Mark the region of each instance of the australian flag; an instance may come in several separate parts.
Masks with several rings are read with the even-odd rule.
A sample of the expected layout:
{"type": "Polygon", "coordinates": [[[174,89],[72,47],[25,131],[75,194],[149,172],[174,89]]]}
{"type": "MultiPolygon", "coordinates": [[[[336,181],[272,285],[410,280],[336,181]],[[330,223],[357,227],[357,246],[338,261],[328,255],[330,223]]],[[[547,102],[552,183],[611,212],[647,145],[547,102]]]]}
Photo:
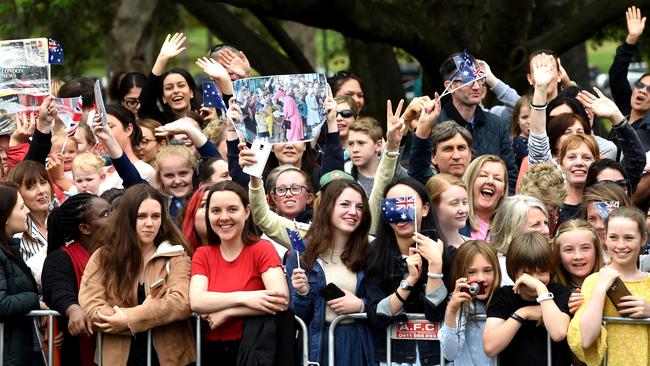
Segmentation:
{"type": "Polygon", "coordinates": [[[298,231],[292,230],[288,228],[286,228],[287,233],[289,237],[292,248],[292,250],[298,251],[299,252],[303,252],[305,249],[305,244],[298,231]]]}
{"type": "Polygon", "coordinates": [[[402,196],[404,197],[388,198],[381,199],[381,208],[384,219],[389,223],[413,222],[415,218],[415,211],[416,205],[415,196],[402,196]]]}
{"type": "Polygon", "coordinates": [[[598,202],[593,202],[594,207],[596,208],[599,215],[600,217],[601,215],[602,220],[606,220],[611,212],[615,209],[619,207],[620,205],[619,201],[602,201],[598,202]]]}
{"type": "Polygon", "coordinates": [[[459,76],[463,84],[468,84],[473,82],[485,76],[483,72],[478,68],[469,54],[465,51],[459,55],[452,57],[458,71],[453,75],[452,80],[459,76]]]}
{"type": "Polygon", "coordinates": [[[468,64],[473,64],[473,62],[470,56],[465,49],[463,52],[458,55],[457,55],[452,58],[454,62],[457,69],[459,70],[461,69],[461,65],[468,64]]]}
{"type": "Polygon", "coordinates": [[[48,39],[48,64],[55,64],[62,65],[64,62],[64,56],[63,49],[57,41],[53,39],[48,39]]]}
{"type": "Polygon", "coordinates": [[[203,84],[203,90],[204,106],[210,108],[227,109],[223,100],[220,94],[215,85],[213,81],[204,81],[203,84]]]}

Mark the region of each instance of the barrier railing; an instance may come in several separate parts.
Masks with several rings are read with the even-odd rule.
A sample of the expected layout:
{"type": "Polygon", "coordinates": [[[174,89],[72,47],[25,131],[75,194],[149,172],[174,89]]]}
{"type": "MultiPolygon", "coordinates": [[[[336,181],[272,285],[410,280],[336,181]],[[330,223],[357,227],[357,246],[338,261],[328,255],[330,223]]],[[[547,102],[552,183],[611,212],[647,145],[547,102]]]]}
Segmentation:
{"type": "MultiPolygon", "coordinates": [[[[61,315],[58,312],[50,310],[35,310],[25,315],[31,317],[48,316],[48,346],[47,365],[52,365],[53,355],[53,340],[54,336],[53,325],[53,317],[57,317],[61,315]]],[[[4,335],[5,337],[4,323],[0,323],[0,366],[4,366],[4,335]]],[[[40,344],[40,338],[39,341],[40,344]]]]}
{"type": "MultiPolygon", "coordinates": [[[[302,332],[303,353],[302,358],[304,366],[319,366],[318,362],[310,362],[308,359],[308,330],[304,321],[297,316],[294,317],[300,327],[302,332]]],[[[195,336],[196,348],[196,366],[201,366],[202,362],[201,361],[202,345],[201,338],[201,318],[199,314],[193,312],[192,317],[196,317],[196,332],[195,336]]],[[[103,366],[103,334],[98,332],[97,335],[97,346],[98,366],[103,366]]],[[[152,337],[151,330],[147,330],[147,366],[150,366],[152,362],[152,337]]],[[[2,348],[0,348],[0,355],[2,355],[2,348]]],[[[3,366],[1,360],[0,361],[0,366],[3,366]]]]}
{"type": "MultiPolygon", "coordinates": [[[[338,324],[347,319],[360,319],[367,320],[367,313],[353,313],[338,316],[331,322],[328,332],[328,366],[335,366],[335,331],[338,324]]],[[[386,364],[390,366],[392,361],[392,343],[394,327],[401,322],[395,322],[386,328],[386,355],[387,357],[386,364]]],[[[552,366],[551,340],[547,332],[547,365],[552,366]]],[[[415,313],[406,314],[409,321],[412,320],[426,320],[425,314],[415,313]]],[[[437,331],[439,331],[439,326],[436,331],[436,338],[424,337],[419,338],[415,337],[409,338],[403,338],[403,340],[437,340],[437,331]]],[[[485,321],[486,317],[484,314],[473,316],[472,320],[485,321]]],[[[447,363],[445,359],[440,351],[440,365],[443,366],[447,363]]],[[[499,363],[497,357],[497,366],[499,363]]],[[[648,319],[648,323],[650,323],[650,319],[648,319]]]]}
{"type": "MultiPolygon", "coordinates": [[[[646,325],[650,325],[650,318],[637,319],[624,317],[603,317],[602,322],[605,329],[607,329],[607,323],[614,324],[625,324],[646,325]]],[[[607,349],[605,349],[603,360],[603,365],[607,365],[607,349]]]]}

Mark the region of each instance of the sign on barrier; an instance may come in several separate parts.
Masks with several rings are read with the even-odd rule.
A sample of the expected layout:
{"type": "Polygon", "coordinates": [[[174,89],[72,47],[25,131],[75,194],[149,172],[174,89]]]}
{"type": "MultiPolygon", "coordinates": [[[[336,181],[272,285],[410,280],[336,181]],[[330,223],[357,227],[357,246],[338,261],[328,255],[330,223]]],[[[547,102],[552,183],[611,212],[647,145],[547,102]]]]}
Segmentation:
{"type": "Polygon", "coordinates": [[[407,321],[402,321],[391,324],[391,338],[396,339],[430,340],[438,340],[439,323],[435,323],[424,320],[411,320],[407,321]]]}

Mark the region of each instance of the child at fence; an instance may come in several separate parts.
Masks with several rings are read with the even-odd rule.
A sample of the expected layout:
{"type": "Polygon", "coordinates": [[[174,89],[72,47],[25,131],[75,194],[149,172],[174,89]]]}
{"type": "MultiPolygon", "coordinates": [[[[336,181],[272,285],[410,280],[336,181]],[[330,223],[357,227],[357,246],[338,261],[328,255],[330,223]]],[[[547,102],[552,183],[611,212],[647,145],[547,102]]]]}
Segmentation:
{"type": "Polygon", "coordinates": [[[582,303],[584,296],[581,292],[581,288],[585,279],[591,274],[600,270],[604,264],[603,254],[598,236],[595,230],[587,221],[580,219],[574,219],[563,223],[558,229],[558,234],[555,238],[552,245],[557,267],[555,273],[555,281],[564,286],[570,289],[571,293],[569,300],[569,310],[573,315],[582,303]]]}
{"type": "Polygon", "coordinates": [[[588,365],[600,365],[607,351],[607,365],[650,365],[650,326],[639,324],[610,324],[604,329],[602,322],[604,317],[628,317],[634,319],[650,318],[650,275],[639,270],[637,262],[640,251],[647,239],[646,215],[636,208],[620,207],[610,213],[606,223],[607,229],[606,244],[612,262],[585,279],[582,288],[584,300],[570,324],[568,338],[571,349],[577,357],[588,365]],[[615,306],[607,292],[616,284],[621,288],[621,282],[616,279],[620,279],[631,295],[619,297],[612,296],[619,304],[615,306]]]}
{"type": "Polygon", "coordinates": [[[554,258],[547,238],[539,232],[530,232],[515,237],[509,248],[506,263],[507,274],[515,281],[514,286],[504,286],[496,290],[488,308],[487,317],[483,338],[485,354],[491,357],[499,355],[499,364],[503,366],[525,364],[530,366],[547,365],[547,332],[551,341],[552,365],[570,365],[569,352],[565,339],[570,318],[568,308],[569,290],[563,286],[551,281],[554,264],[554,258]]]}
{"type": "Polygon", "coordinates": [[[442,355],[448,360],[453,362],[454,366],[495,365],[495,357],[488,357],[483,350],[483,332],[485,325],[484,319],[476,319],[477,316],[484,316],[490,301],[495,291],[500,286],[500,269],[498,260],[495,252],[486,242],[478,240],[471,240],[463,244],[457,251],[452,268],[452,279],[456,284],[446,309],[444,322],[439,334],[442,355]]]}
{"type": "MultiPolygon", "coordinates": [[[[322,365],[327,365],[328,355],[328,332],[330,323],[339,315],[363,312],[368,304],[360,285],[366,273],[362,269],[369,250],[368,235],[371,223],[369,206],[362,187],[357,183],[344,180],[330,182],[321,193],[322,201],[314,215],[314,219],[305,238],[307,244],[304,253],[291,252],[287,262],[286,272],[291,289],[291,301],[290,308],[308,324],[309,332],[309,360],[318,362],[322,365]],[[332,284],[339,288],[343,295],[333,295],[326,293],[332,284]]],[[[364,321],[346,320],[337,326],[335,336],[335,365],[374,365],[374,356],[371,339],[364,321]]]]}

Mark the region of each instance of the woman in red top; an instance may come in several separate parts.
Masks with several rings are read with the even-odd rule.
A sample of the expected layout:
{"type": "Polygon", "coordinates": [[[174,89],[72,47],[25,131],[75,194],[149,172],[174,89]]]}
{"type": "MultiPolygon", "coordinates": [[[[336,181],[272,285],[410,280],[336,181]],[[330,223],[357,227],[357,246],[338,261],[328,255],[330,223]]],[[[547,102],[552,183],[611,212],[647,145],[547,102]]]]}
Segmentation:
{"type": "Polygon", "coordinates": [[[211,328],[203,345],[203,356],[205,360],[220,360],[220,365],[235,365],[243,330],[243,317],[265,314],[273,314],[286,310],[288,306],[289,293],[279,258],[272,244],[265,240],[260,240],[255,231],[250,212],[248,197],[240,185],[231,181],[223,181],[209,188],[207,197],[206,218],[209,245],[199,247],[194,255],[192,263],[192,276],[190,286],[190,303],[193,311],[203,314],[208,321],[211,328]]]}

